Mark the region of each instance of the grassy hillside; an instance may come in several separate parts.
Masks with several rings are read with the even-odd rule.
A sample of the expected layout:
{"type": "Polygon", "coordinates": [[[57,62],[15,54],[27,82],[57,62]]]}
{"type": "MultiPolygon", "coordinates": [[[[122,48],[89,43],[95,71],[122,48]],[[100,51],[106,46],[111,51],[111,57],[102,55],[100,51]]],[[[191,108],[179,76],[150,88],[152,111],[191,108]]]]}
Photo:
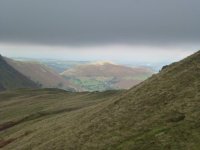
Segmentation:
{"type": "Polygon", "coordinates": [[[139,67],[141,68],[133,68],[120,65],[113,64],[108,62],[99,62],[97,63],[93,63],[81,65],[76,66],[63,72],[62,74],[68,82],[69,81],[70,81],[77,85],[81,86],[84,89],[88,91],[103,91],[111,89],[128,89],[137,84],[143,81],[152,75],[153,71],[147,68],[139,67]]]}
{"type": "MultiPolygon", "coordinates": [[[[57,122],[58,117],[60,116],[67,115],[63,118],[66,118],[67,122],[71,122],[70,120],[74,118],[76,115],[81,113],[82,111],[108,99],[116,96],[123,91],[109,91],[101,93],[97,92],[90,93],[86,92],[75,93],[67,92],[62,90],[54,89],[42,89],[38,90],[22,89],[19,90],[11,91],[4,92],[0,94],[0,148],[9,149],[9,147],[13,150],[12,144],[18,144],[19,148],[15,147],[14,149],[20,149],[27,148],[25,143],[21,145],[18,142],[23,139],[29,140],[29,136],[35,134],[38,138],[34,139],[36,140],[39,138],[36,134],[38,133],[36,129],[31,126],[36,125],[38,129],[45,129],[45,125],[47,127],[49,123],[45,123],[41,126],[36,124],[40,123],[46,120],[51,119],[55,117],[57,118],[54,122],[53,128],[53,132],[60,129],[64,127],[68,128],[69,126],[63,122],[57,122]]],[[[47,132],[46,137],[53,138],[47,134],[51,132],[47,132]]]]}
{"type": "Polygon", "coordinates": [[[48,149],[58,150],[63,149],[70,149],[74,150],[81,149],[109,149],[114,150],[118,149],[149,150],[199,150],[200,148],[200,118],[199,120],[200,111],[200,52],[199,52],[181,61],[168,66],[165,66],[161,72],[153,76],[147,80],[127,91],[108,92],[78,93],[66,93],[62,91],[50,91],[46,90],[28,91],[17,91],[9,93],[4,93],[0,94],[1,131],[0,133],[2,149],[14,149],[18,150],[33,149],[37,149],[41,150],[48,149]]]}
{"type": "Polygon", "coordinates": [[[69,81],[65,80],[60,74],[56,72],[52,69],[40,63],[27,61],[15,61],[11,59],[6,58],[7,63],[24,75],[26,76],[35,82],[41,84],[42,87],[45,88],[58,88],[66,90],[75,91],[82,91],[82,90],[79,86],[74,84],[69,81]]]}
{"type": "Polygon", "coordinates": [[[34,88],[38,87],[38,85],[23,75],[17,71],[12,67],[8,64],[7,63],[1,55],[0,58],[0,88],[1,90],[5,89],[9,89],[10,91],[10,89],[23,88],[34,88]]]}

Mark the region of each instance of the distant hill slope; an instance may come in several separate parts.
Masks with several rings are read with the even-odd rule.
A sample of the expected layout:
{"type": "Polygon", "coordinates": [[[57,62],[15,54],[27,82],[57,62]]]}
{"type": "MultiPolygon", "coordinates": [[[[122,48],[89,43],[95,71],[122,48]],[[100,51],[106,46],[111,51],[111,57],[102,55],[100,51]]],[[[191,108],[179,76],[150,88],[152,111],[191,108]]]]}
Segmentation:
{"type": "Polygon", "coordinates": [[[40,63],[35,62],[21,61],[17,61],[7,58],[6,59],[7,63],[11,64],[10,65],[21,73],[37,83],[41,84],[43,88],[58,88],[66,90],[75,91],[81,91],[81,89],[79,86],[75,85],[69,81],[67,81],[61,76],[56,72],[50,68],[40,63]]]}
{"type": "Polygon", "coordinates": [[[73,67],[77,65],[84,64],[86,64],[90,62],[88,61],[72,61],[68,60],[52,59],[48,59],[42,58],[44,59],[30,58],[16,57],[12,57],[12,59],[19,61],[23,61],[27,62],[27,61],[31,62],[29,61],[35,62],[39,62],[46,65],[47,66],[53,69],[58,73],[62,73],[64,71],[73,67]]]}
{"type": "Polygon", "coordinates": [[[72,68],[77,65],[84,64],[86,64],[90,62],[88,61],[72,61],[56,60],[38,60],[40,59],[36,60],[54,69],[56,72],[61,73],[66,70],[72,68]]]}
{"type": "Polygon", "coordinates": [[[6,62],[2,56],[0,56],[0,91],[3,90],[7,89],[11,90],[9,89],[26,88],[37,88],[38,86],[38,85],[23,75],[12,67],[6,62]]]}
{"type": "Polygon", "coordinates": [[[127,89],[139,83],[147,78],[151,75],[152,75],[153,71],[148,68],[141,68],[143,67],[137,68],[133,68],[120,65],[113,64],[109,62],[96,62],[98,63],[93,63],[81,65],[79,65],[73,68],[67,70],[62,73],[62,77],[63,75],[67,81],[68,80],[78,85],[79,85],[86,90],[93,91],[102,91],[110,89],[127,89]]]}
{"type": "Polygon", "coordinates": [[[200,51],[183,60],[164,67],[159,73],[153,76],[136,86],[126,91],[118,91],[70,93],[58,90],[23,90],[0,93],[0,144],[1,148],[6,150],[19,149],[37,149],[39,150],[48,149],[97,150],[107,149],[114,150],[200,150],[200,118],[200,51]]]}

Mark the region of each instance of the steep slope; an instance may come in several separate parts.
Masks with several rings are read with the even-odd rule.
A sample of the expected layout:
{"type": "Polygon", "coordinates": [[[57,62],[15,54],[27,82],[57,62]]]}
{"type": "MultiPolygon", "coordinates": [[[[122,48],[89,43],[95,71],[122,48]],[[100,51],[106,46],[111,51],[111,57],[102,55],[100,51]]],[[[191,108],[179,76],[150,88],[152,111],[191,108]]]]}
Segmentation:
{"type": "MultiPolygon", "coordinates": [[[[86,99],[79,95],[75,98],[79,101],[73,101],[74,106],[79,105],[80,100],[99,100],[98,103],[76,110],[66,112],[58,111],[61,113],[50,113],[52,115],[46,115],[42,118],[35,117],[25,118],[26,121],[22,122],[3,130],[0,134],[1,143],[6,144],[3,149],[37,149],[41,150],[46,149],[92,149],[114,149],[153,150],[167,150],[172,149],[183,150],[187,149],[194,150],[199,150],[200,146],[199,142],[200,138],[200,121],[199,117],[200,113],[200,52],[197,53],[179,62],[164,67],[162,71],[129,90],[116,93],[112,95],[100,92],[86,93],[86,99]]],[[[16,93],[1,93],[0,99],[5,99],[3,107],[1,113],[6,113],[7,119],[5,117],[0,120],[8,121],[13,119],[17,113],[20,118],[19,112],[32,106],[21,103],[17,103],[19,108],[15,110],[16,93]],[[11,113],[14,108],[15,114],[11,113]]],[[[64,102],[60,106],[65,107],[70,98],[65,97],[58,98],[59,93],[55,92],[50,96],[44,93],[37,96],[33,93],[30,103],[37,104],[36,99],[47,99],[50,97],[54,104],[47,108],[48,112],[50,108],[54,109],[56,97],[64,102]]],[[[42,106],[45,111],[48,100],[36,108],[42,106]]],[[[23,102],[29,103],[28,99],[30,96],[24,98],[23,102]]],[[[43,115],[48,113],[38,111],[43,115]]],[[[20,98],[22,93],[17,93],[20,98]]],[[[59,108],[58,104],[55,108],[59,108]]]]}
{"type": "Polygon", "coordinates": [[[58,88],[66,90],[79,91],[81,91],[81,89],[79,86],[75,85],[69,81],[67,81],[61,76],[56,72],[50,68],[40,63],[35,62],[31,62],[25,61],[26,62],[19,61],[15,61],[11,59],[6,58],[7,63],[10,64],[10,65],[21,73],[37,83],[42,84],[40,85],[44,88],[58,88]]]}
{"type": "Polygon", "coordinates": [[[128,89],[144,80],[151,75],[152,75],[153,71],[147,68],[141,68],[143,67],[137,68],[133,68],[120,65],[118,65],[108,62],[96,62],[98,63],[93,63],[81,65],[79,65],[73,68],[69,69],[62,73],[66,80],[72,81],[74,83],[81,86],[86,90],[93,91],[102,91],[110,89],[128,89]]]}
{"type": "Polygon", "coordinates": [[[23,75],[17,71],[6,62],[2,56],[0,56],[0,90],[10,89],[23,88],[34,88],[38,87],[38,85],[23,75]]]}
{"type": "Polygon", "coordinates": [[[189,149],[200,149],[199,139],[200,141],[200,126],[199,128],[200,121],[199,117],[200,113],[200,51],[180,62],[167,66],[158,74],[153,76],[144,82],[125,93],[115,100],[112,100],[97,107],[87,116],[79,122],[83,127],[79,128],[79,131],[75,131],[71,137],[77,144],[72,148],[89,149],[134,149],[136,150],[141,149],[145,150],[176,149],[182,150],[189,149]]]}

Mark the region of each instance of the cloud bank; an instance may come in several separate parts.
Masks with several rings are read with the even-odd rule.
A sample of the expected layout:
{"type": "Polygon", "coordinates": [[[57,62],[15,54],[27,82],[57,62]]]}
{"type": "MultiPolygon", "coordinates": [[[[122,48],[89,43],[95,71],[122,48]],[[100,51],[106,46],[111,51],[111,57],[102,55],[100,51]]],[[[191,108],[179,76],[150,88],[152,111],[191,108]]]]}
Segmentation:
{"type": "Polygon", "coordinates": [[[0,0],[0,42],[3,43],[9,42],[16,43],[42,44],[47,45],[70,45],[74,46],[81,45],[98,45],[114,43],[149,45],[175,45],[185,43],[192,44],[199,43],[200,35],[200,21],[199,17],[200,13],[200,0],[118,0],[40,0],[0,0]]]}

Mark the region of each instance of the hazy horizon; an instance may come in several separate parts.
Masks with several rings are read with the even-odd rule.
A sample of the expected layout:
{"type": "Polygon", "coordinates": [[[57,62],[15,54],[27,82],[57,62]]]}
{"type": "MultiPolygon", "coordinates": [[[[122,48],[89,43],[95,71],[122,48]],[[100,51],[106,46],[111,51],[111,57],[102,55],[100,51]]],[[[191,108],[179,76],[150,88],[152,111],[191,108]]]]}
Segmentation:
{"type": "Polygon", "coordinates": [[[162,63],[164,62],[169,63],[180,60],[188,56],[197,51],[193,49],[191,50],[182,50],[178,48],[167,47],[161,48],[163,47],[150,47],[144,46],[122,45],[107,45],[103,46],[75,47],[70,47],[42,46],[32,45],[34,46],[26,45],[0,45],[0,54],[4,56],[14,58],[21,57],[25,58],[42,59],[50,59],[78,61],[100,61],[98,60],[107,61],[111,61],[119,63],[162,63]]]}

